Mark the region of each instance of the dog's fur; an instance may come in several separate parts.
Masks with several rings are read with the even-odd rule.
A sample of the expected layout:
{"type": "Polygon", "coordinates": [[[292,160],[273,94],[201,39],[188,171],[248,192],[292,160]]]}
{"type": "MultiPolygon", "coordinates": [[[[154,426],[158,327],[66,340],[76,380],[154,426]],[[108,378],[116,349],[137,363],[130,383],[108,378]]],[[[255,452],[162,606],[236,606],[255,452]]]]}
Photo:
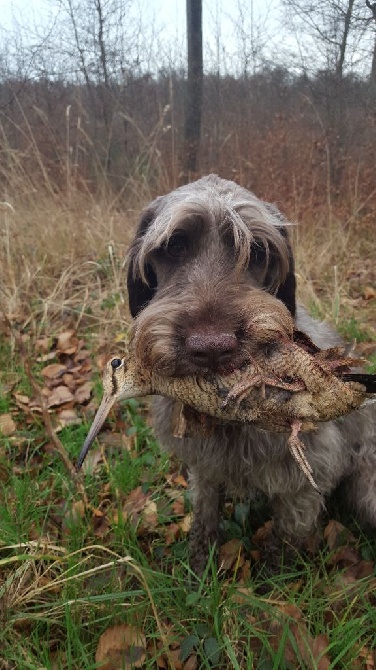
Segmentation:
{"type": "MultiPolygon", "coordinates": [[[[242,187],[212,174],[154,200],[144,211],[129,254],[128,289],[131,314],[136,318],[135,348],[145,361],[166,376],[200,373],[208,369],[228,370],[241,366],[255,347],[263,345],[247,331],[245,309],[252,311],[252,297],[266,291],[285,304],[296,320],[297,327],[307,333],[320,347],[326,348],[340,343],[338,335],[326,325],[312,320],[302,308],[296,307],[293,257],[288,238],[288,223],[275,207],[264,202],[242,187]]],[[[311,486],[294,461],[286,445],[286,435],[268,433],[248,425],[220,425],[207,437],[174,438],[172,434],[173,401],[157,397],[154,406],[154,423],[156,435],[167,449],[172,450],[188,465],[193,496],[194,519],[190,537],[191,565],[198,572],[203,572],[210,545],[217,541],[220,518],[220,491],[224,486],[228,494],[251,498],[257,490],[265,493],[271,502],[276,536],[296,546],[317,524],[324,498],[311,486]]],[[[374,405],[355,412],[343,419],[321,425],[317,433],[303,436],[315,480],[325,497],[341,482],[345,482],[346,498],[351,507],[376,527],[376,413],[374,405]]]]}

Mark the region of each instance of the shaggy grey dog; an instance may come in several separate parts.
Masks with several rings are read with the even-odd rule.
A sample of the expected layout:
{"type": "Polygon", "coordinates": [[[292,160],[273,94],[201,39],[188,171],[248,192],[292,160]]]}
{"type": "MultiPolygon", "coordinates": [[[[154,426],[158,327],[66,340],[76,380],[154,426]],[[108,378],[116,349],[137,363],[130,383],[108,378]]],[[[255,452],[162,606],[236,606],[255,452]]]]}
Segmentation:
{"type": "MultiPolygon", "coordinates": [[[[340,343],[339,336],[326,325],[312,320],[302,308],[296,308],[293,258],[288,239],[288,223],[275,207],[264,202],[242,187],[212,174],[155,199],[144,211],[129,254],[128,290],[131,315],[136,318],[135,339],[136,351],[162,374],[167,376],[231,370],[241,366],[255,347],[265,345],[247,333],[245,309],[252,310],[252,298],[262,290],[284,303],[296,320],[297,327],[308,334],[317,345],[326,348],[340,343]]],[[[219,539],[221,489],[231,496],[252,497],[258,490],[266,494],[273,508],[274,536],[268,541],[279,552],[283,542],[295,547],[317,526],[324,499],[341,481],[345,482],[346,498],[352,508],[376,527],[376,405],[359,410],[339,421],[321,424],[317,433],[303,435],[308,458],[322,496],[312,487],[291,456],[286,444],[286,435],[268,433],[249,425],[218,425],[209,436],[175,438],[172,433],[174,401],[157,397],[154,406],[154,431],[164,447],[174,452],[188,465],[193,496],[193,523],[190,535],[190,558],[193,569],[198,573],[203,572],[211,545],[219,539]]]]}

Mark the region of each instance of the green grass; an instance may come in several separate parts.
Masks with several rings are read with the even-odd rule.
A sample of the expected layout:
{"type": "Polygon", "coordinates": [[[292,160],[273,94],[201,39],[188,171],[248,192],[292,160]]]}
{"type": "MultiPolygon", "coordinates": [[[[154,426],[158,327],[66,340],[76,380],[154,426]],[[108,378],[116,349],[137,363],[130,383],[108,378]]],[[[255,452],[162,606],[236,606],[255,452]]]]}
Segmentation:
{"type": "Polygon", "coordinates": [[[350,342],[354,340],[358,343],[366,342],[373,338],[370,330],[365,327],[360,325],[357,321],[355,317],[349,317],[351,318],[341,320],[338,326],[338,329],[340,333],[346,340],[350,342]]]}
{"type": "MultiPolygon", "coordinates": [[[[376,625],[373,577],[349,581],[338,565],[332,566],[330,552],[324,549],[309,560],[300,557],[296,565],[267,580],[267,595],[258,595],[259,586],[265,586],[255,567],[244,579],[241,569],[218,573],[214,559],[209,563],[205,577],[199,582],[189,569],[187,533],[181,530],[170,544],[166,540],[166,530],[181,519],[171,504],[178,494],[189,513],[189,499],[184,489],[171,483],[171,475],[179,466],[161,451],[147,423],[144,406],[133,400],[118,405],[100,436],[105,460],[82,475],[90,507],[84,510],[72,478],[68,476],[57,453],[52,450],[40,417],[27,424],[21,412],[17,415],[18,433],[0,442],[0,670],[78,670],[94,668],[99,637],[108,629],[121,623],[139,627],[147,639],[145,668],[154,670],[161,655],[173,668],[196,655],[198,668],[231,668],[268,669],[317,668],[318,652],[313,650],[319,635],[325,637],[331,670],[359,667],[359,656],[365,648],[371,653],[376,625]],[[130,494],[140,486],[140,494],[156,507],[157,520],[145,530],[142,513],[134,520],[123,512],[130,494]],[[107,440],[121,429],[125,437],[125,445],[107,440]]],[[[226,539],[240,538],[245,561],[255,548],[244,502],[229,507],[225,525],[226,539]]],[[[63,429],[58,436],[74,462],[89,427],[84,424],[63,429]]],[[[363,560],[376,560],[375,534],[352,526],[363,560]]],[[[9,361],[3,368],[19,375],[21,389],[27,389],[22,371],[9,361]]],[[[267,517],[267,511],[260,502],[255,519],[260,526],[267,517]]],[[[2,405],[7,411],[15,408],[8,394],[2,405]]],[[[96,383],[95,394],[101,391],[96,383]]]]}

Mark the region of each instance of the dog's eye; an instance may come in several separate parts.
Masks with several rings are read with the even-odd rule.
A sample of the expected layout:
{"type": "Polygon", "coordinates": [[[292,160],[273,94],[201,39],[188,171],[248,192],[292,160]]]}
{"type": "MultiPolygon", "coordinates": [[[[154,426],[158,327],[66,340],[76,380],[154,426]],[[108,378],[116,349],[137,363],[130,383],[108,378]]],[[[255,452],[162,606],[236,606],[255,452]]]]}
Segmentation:
{"type": "Polygon", "coordinates": [[[173,258],[181,258],[185,256],[188,250],[189,241],[188,237],[185,233],[181,232],[177,232],[170,238],[166,246],[166,251],[169,256],[173,258]]]}
{"type": "Polygon", "coordinates": [[[260,267],[266,264],[267,257],[267,253],[266,249],[264,245],[260,243],[255,243],[252,247],[251,251],[250,260],[250,266],[256,266],[260,267]]]}

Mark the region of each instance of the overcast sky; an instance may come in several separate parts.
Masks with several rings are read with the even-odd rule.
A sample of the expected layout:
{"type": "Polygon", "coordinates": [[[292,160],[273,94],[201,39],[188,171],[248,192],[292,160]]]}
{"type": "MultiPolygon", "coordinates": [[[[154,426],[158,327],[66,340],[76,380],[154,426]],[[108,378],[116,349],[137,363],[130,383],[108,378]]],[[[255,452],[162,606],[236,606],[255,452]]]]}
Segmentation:
{"type": "MultiPolygon", "coordinates": [[[[236,60],[236,53],[247,49],[267,59],[274,50],[280,51],[282,45],[292,44],[291,37],[283,33],[281,0],[273,0],[203,0],[203,25],[205,52],[205,62],[220,62],[222,72],[231,67],[231,61],[236,60]]],[[[0,26],[10,35],[15,29],[18,35],[23,34],[23,44],[28,41],[38,43],[38,39],[43,39],[43,33],[53,35],[64,11],[63,6],[67,6],[66,0],[0,0],[0,26]]],[[[162,46],[169,43],[169,59],[185,57],[185,0],[132,0],[131,12],[135,18],[141,16],[147,32],[152,24],[162,46]],[[171,50],[170,43],[175,45],[175,54],[171,50]]]]}
{"type": "MultiPolygon", "coordinates": [[[[246,71],[251,73],[266,64],[287,66],[292,71],[314,71],[318,68],[332,67],[332,63],[325,62],[325,49],[321,48],[316,34],[316,42],[311,38],[308,21],[298,24],[287,20],[282,0],[203,0],[204,64],[206,71],[214,69],[222,74],[240,74],[246,71]]],[[[38,54],[49,49],[48,75],[57,75],[69,71],[69,50],[73,54],[74,39],[68,14],[69,2],[73,4],[81,26],[90,24],[96,12],[86,12],[81,7],[94,6],[94,0],[0,0],[0,25],[1,55],[11,63],[21,60],[23,69],[30,55],[30,77],[38,54]]],[[[128,50],[130,67],[138,63],[141,71],[154,72],[164,66],[176,68],[185,67],[186,59],[185,29],[186,25],[185,0],[118,0],[117,7],[123,8],[123,24],[115,23],[111,34],[116,33],[115,41],[124,52],[128,50]]],[[[367,34],[358,33],[357,40],[348,48],[347,67],[354,67],[356,72],[369,71],[371,49],[374,39],[373,32],[368,30],[367,34]]],[[[112,7],[111,0],[101,0],[105,11],[112,7]]],[[[364,2],[356,1],[357,5],[367,14],[364,2]]],[[[35,68],[34,76],[43,69],[43,65],[35,68]]]]}

